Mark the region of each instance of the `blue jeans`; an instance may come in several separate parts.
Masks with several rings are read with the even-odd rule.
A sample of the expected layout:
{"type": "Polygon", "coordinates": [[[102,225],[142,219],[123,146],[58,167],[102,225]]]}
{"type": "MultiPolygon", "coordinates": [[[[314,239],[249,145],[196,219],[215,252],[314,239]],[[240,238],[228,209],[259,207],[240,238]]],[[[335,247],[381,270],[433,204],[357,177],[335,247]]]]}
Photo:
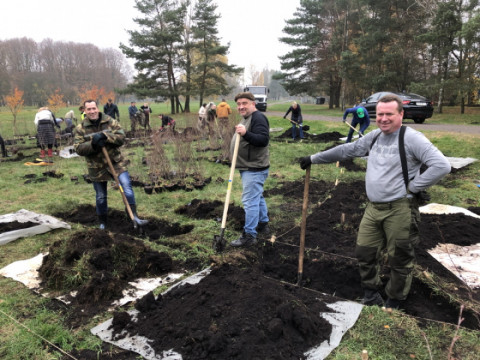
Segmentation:
{"type": "MultiPolygon", "coordinates": [[[[107,189],[108,181],[104,181],[100,182],[92,182],[96,193],[96,211],[97,215],[106,215],[108,211],[107,193],[107,189]]],[[[132,189],[130,177],[128,171],[118,174],[119,181],[123,189],[129,204],[134,205],[136,204],[133,189],[132,189]]]]}
{"type": "MultiPolygon", "coordinates": [[[[299,126],[299,135],[302,140],[304,137],[303,130],[303,126],[301,123],[299,126]]],[[[292,138],[295,139],[296,137],[296,125],[294,124],[292,124],[292,138]]]]}
{"type": "MultiPolygon", "coordinates": [[[[352,121],[351,126],[354,128],[356,128],[357,124],[360,124],[360,127],[359,132],[363,135],[358,135],[361,137],[363,136],[364,132],[368,127],[370,125],[366,121],[360,122],[354,118],[352,121]]],[[[352,142],[351,141],[353,136],[354,130],[352,129],[350,129],[347,138],[346,143],[352,142]]]]}
{"type": "Polygon", "coordinates": [[[263,196],[263,185],[269,174],[269,169],[259,171],[255,171],[241,170],[240,173],[242,180],[242,185],[243,189],[242,194],[242,201],[245,212],[245,221],[244,232],[252,235],[256,237],[257,233],[256,229],[259,222],[269,222],[267,205],[263,196]]]}

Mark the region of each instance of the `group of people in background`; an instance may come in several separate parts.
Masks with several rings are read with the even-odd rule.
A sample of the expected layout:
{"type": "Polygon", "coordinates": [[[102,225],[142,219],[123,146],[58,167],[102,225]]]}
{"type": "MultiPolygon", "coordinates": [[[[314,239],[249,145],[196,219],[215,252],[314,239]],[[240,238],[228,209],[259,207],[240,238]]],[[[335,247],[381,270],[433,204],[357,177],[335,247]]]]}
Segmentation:
{"type": "Polygon", "coordinates": [[[222,128],[228,126],[229,116],[233,112],[230,106],[223,97],[222,100],[217,106],[214,102],[203,103],[198,112],[198,119],[197,128],[200,130],[207,128],[210,135],[214,133],[215,125],[218,120],[218,125],[222,128]]]}

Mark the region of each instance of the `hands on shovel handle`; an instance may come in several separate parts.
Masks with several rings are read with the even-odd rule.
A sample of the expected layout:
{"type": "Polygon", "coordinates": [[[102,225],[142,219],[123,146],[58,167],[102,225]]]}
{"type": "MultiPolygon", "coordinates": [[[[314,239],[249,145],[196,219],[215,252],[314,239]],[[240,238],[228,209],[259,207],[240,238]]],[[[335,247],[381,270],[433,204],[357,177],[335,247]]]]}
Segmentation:
{"type": "Polygon", "coordinates": [[[300,160],[300,165],[301,169],[305,170],[309,169],[311,164],[312,164],[311,157],[312,156],[305,156],[307,157],[302,157],[300,160]]]}

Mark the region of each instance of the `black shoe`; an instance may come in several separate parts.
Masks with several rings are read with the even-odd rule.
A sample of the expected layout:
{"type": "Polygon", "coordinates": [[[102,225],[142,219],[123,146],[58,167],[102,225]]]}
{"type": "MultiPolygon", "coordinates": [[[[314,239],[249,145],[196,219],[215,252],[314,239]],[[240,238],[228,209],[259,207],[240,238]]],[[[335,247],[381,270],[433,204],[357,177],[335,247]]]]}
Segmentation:
{"type": "Polygon", "coordinates": [[[233,241],[229,244],[233,247],[250,246],[258,244],[257,243],[257,239],[252,234],[246,233],[243,232],[241,236],[236,240],[233,241]]]}
{"type": "Polygon", "coordinates": [[[375,290],[367,289],[366,288],[364,297],[362,300],[362,304],[367,306],[371,306],[375,305],[380,306],[384,306],[384,302],[383,299],[380,294],[375,290]]]}
{"type": "Polygon", "coordinates": [[[271,231],[269,227],[269,223],[267,222],[259,222],[257,228],[257,230],[258,234],[267,235],[268,235],[272,232],[271,231]]]}
{"type": "Polygon", "coordinates": [[[388,298],[385,305],[386,308],[397,309],[399,309],[401,305],[402,302],[400,300],[388,298]]]}

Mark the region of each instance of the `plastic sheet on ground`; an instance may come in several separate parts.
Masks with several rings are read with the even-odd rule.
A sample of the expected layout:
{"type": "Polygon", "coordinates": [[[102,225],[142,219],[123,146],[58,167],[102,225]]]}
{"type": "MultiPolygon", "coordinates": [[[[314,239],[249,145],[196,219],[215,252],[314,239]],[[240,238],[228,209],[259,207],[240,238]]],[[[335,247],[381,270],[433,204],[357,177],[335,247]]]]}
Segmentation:
{"type": "Polygon", "coordinates": [[[453,168],[458,169],[466,166],[478,160],[474,158],[462,158],[450,157],[446,157],[447,159],[450,163],[453,168]]]}
{"type": "Polygon", "coordinates": [[[32,236],[50,231],[51,230],[60,228],[71,229],[71,226],[67,223],[48,215],[40,214],[23,209],[22,209],[14,213],[6,214],[0,216],[0,223],[7,223],[16,221],[22,223],[31,222],[40,224],[39,225],[24,229],[10,231],[0,234],[0,246],[22,237],[32,236]]]}
{"type": "Polygon", "coordinates": [[[78,157],[79,155],[74,151],[74,147],[72,146],[67,146],[60,150],[59,155],[59,156],[63,158],[67,158],[78,157]]]}
{"type": "Polygon", "coordinates": [[[453,244],[439,244],[434,249],[427,251],[432,256],[467,285],[472,288],[480,288],[480,244],[477,244],[469,246],[460,246],[453,244]]]}
{"type": "Polygon", "coordinates": [[[480,218],[480,216],[464,208],[455,206],[441,204],[435,203],[431,203],[426,205],[419,208],[420,212],[426,214],[437,214],[441,215],[444,214],[448,214],[463,213],[463,214],[477,218],[480,218]]]}
{"type": "MultiPolygon", "coordinates": [[[[352,140],[360,138],[359,137],[359,135],[353,135],[352,140]]],[[[347,137],[342,137],[338,140],[345,141],[347,140],[347,137]]]]}
{"type": "Polygon", "coordinates": [[[0,275],[11,278],[16,281],[20,282],[30,289],[34,290],[39,288],[41,281],[38,274],[38,270],[42,263],[43,259],[46,254],[41,253],[34,257],[29,259],[16,261],[6,266],[0,270],[0,275]]]}
{"type": "MultiPolygon", "coordinates": [[[[321,314],[332,326],[332,332],[329,340],[324,341],[318,346],[305,353],[308,360],[322,360],[332,352],[339,344],[344,334],[355,324],[362,309],[363,305],[354,302],[346,301],[340,301],[328,305],[334,312],[321,314]]],[[[148,360],[182,360],[182,355],[170,349],[166,349],[160,354],[156,354],[155,350],[149,345],[149,339],[138,335],[130,336],[125,332],[120,339],[114,337],[111,328],[113,318],[102,323],[91,329],[92,334],[98,336],[101,340],[115,345],[123,349],[135,352],[139,354],[148,360]]],[[[174,285],[163,293],[165,293],[176,287],[187,283],[192,285],[197,283],[204,277],[210,273],[210,269],[206,269],[174,285]]],[[[128,312],[133,320],[137,320],[138,310],[133,310],[128,312]]]]}
{"type": "MultiPolygon", "coordinates": [[[[468,246],[462,246],[451,244],[439,244],[433,249],[427,252],[462,281],[472,288],[476,288],[480,287],[480,244],[468,246]]],[[[420,207],[421,213],[432,214],[449,214],[460,213],[480,219],[480,216],[466,209],[459,207],[434,203],[420,207]]]]}
{"type": "Polygon", "coordinates": [[[279,132],[283,130],[283,128],[281,127],[277,127],[279,128],[270,128],[270,130],[268,131],[273,132],[279,132]]]}
{"type": "MultiPolygon", "coordinates": [[[[40,287],[41,281],[39,277],[38,270],[42,264],[44,257],[49,253],[43,253],[29,259],[16,261],[0,269],[0,275],[10,278],[23,284],[30,289],[42,294],[44,296],[48,296],[48,293],[43,293],[40,287]]],[[[124,290],[122,294],[122,298],[113,302],[111,307],[116,307],[124,305],[132,301],[140,298],[160,286],[173,282],[185,274],[180,273],[171,273],[162,277],[150,278],[140,278],[129,283],[130,287],[124,290]]],[[[55,297],[68,305],[69,302],[65,300],[66,296],[55,297]]],[[[69,295],[74,297],[77,293],[72,291],[69,295]]]]}

